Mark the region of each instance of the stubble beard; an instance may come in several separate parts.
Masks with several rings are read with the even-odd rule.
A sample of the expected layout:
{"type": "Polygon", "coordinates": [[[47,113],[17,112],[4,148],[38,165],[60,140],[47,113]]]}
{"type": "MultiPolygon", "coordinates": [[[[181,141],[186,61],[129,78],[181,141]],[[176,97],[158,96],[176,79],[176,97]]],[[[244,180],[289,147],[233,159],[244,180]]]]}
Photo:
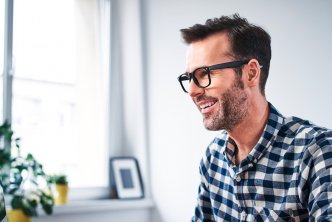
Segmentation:
{"type": "Polygon", "coordinates": [[[203,120],[205,128],[212,131],[225,130],[229,132],[233,130],[235,126],[236,126],[244,120],[248,113],[248,97],[247,93],[243,89],[243,83],[241,79],[237,77],[234,82],[231,88],[222,94],[218,100],[219,107],[217,112],[206,116],[204,116],[203,120]]]}

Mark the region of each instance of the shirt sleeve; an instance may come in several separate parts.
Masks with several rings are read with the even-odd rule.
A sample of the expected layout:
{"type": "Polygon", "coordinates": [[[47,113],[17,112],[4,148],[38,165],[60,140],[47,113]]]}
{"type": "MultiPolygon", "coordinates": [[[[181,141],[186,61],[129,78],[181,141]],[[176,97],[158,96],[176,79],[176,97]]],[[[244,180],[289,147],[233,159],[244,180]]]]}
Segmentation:
{"type": "Polygon", "coordinates": [[[192,218],[191,222],[214,222],[213,210],[212,208],[209,189],[208,190],[209,185],[208,180],[209,159],[211,155],[209,151],[209,149],[207,149],[206,156],[202,160],[200,164],[200,169],[199,167],[201,179],[200,184],[198,190],[197,204],[195,210],[195,214],[192,218]]]}
{"type": "Polygon", "coordinates": [[[310,168],[308,171],[310,176],[308,180],[309,184],[309,191],[308,206],[310,221],[332,221],[332,132],[328,132],[327,135],[321,135],[317,143],[316,149],[310,153],[312,159],[309,164],[310,168]]]}

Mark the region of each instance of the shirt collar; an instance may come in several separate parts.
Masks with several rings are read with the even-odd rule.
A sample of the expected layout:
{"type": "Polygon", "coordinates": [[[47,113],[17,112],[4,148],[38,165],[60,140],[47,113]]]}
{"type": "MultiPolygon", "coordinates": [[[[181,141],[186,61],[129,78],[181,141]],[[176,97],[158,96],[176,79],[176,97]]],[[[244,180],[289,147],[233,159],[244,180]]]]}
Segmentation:
{"type": "MultiPolygon", "coordinates": [[[[239,167],[246,166],[250,163],[256,163],[263,155],[266,151],[268,147],[272,144],[280,129],[283,124],[285,119],[271,103],[268,103],[270,111],[268,120],[260,138],[258,142],[251,151],[247,157],[243,160],[242,161],[239,167]]],[[[228,138],[226,143],[225,152],[230,162],[234,164],[235,162],[235,155],[237,152],[237,147],[235,142],[229,137],[228,138]]]]}

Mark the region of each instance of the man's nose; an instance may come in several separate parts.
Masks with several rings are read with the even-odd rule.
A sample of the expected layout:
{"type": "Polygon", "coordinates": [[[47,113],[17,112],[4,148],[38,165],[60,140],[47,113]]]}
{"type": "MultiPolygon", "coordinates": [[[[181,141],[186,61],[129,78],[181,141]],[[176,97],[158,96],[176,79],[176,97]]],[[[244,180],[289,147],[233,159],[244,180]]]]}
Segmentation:
{"type": "Polygon", "coordinates": [[[201,88],[196,85],[194,81],[191,81],[189,84],[188,93],[190,96],[190,97],[194,98],[199,96],[203,94],[204,92],[204,88],[201,88]]]}

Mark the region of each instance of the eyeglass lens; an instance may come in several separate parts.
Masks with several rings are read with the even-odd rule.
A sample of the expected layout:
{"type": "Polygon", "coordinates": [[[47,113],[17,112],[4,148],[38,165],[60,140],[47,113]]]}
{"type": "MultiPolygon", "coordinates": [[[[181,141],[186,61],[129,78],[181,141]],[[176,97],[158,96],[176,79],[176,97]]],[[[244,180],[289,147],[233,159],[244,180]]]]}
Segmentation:
{"type": "MultiPolygon", "coordinates": [[[[194,81],[196,85],[203,88],[208,86],[210,83],[209,71],[205,68],[198,68],[200,69],[196,69],[193,73],[193,81],[194,81]]],[[[189,85],[192,79],[191,79],[187,77],[184,77],[180,79],[183,87],[187,93],[189,90],[189,85]]]]}

